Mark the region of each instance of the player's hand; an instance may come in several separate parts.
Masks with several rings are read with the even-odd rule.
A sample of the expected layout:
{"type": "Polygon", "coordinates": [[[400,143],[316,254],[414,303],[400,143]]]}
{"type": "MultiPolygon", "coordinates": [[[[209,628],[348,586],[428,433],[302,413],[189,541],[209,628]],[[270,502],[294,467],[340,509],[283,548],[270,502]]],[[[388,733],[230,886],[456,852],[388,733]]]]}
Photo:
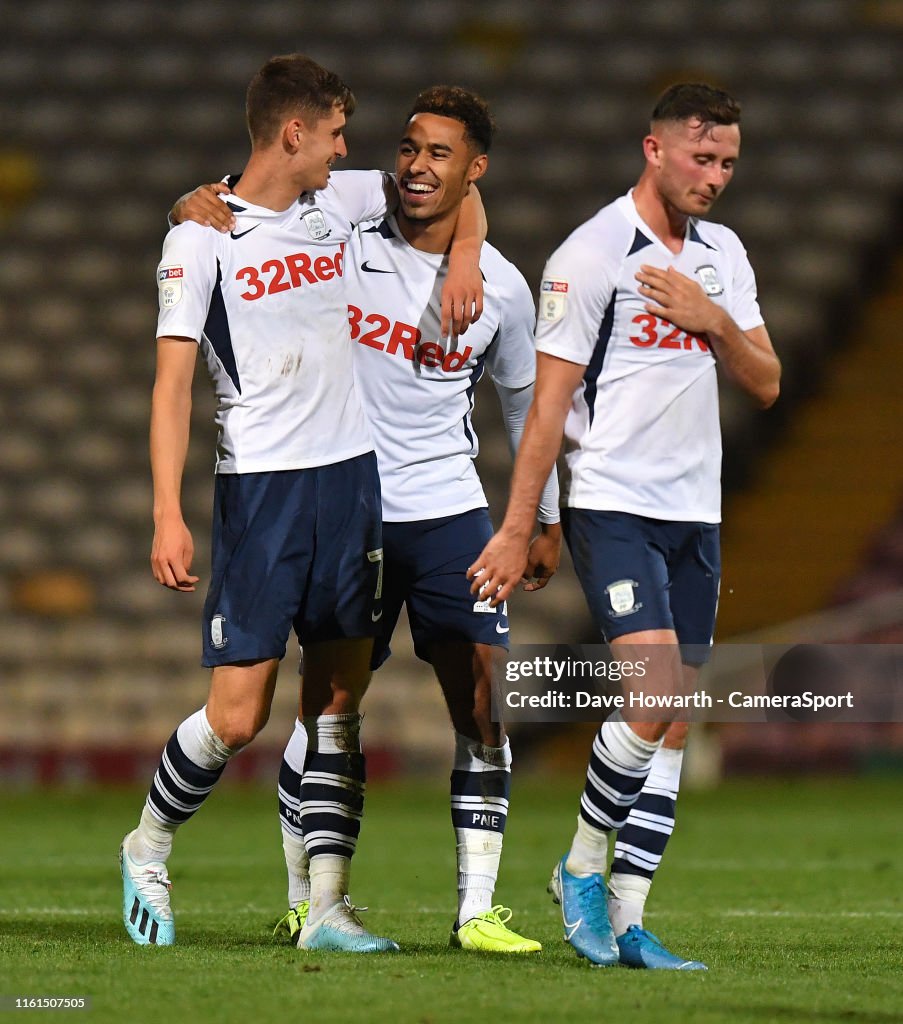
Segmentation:
{"type": "Polygon", "coordinates": [[[668,321],[682,330],[696,334],[703,334],[717,329],[718,321],[723,312],[706,294],[700,284],[671,267],[666,270],[651,266],[643,265],[635,276],[640,285],[639,292],[647,301],[645,308],[649,313],[668,321]]]}
{"type": "Polygon", "coordinates": [[[200,577],[190,574],[194,551],[192,536],[182,518],[178,516],[160,520],[156,526],[151,557],[151,564],[154,577],[158,583],[174,590],[188,593],[193,592],[200,577]]]}
{"type": "Polygon", "coordinates": [[[540,533],[534,538],[529,547],[526,567],[524,571],[523,590],[527,592],[533,592],[544,588],[558,569],[560,563],[562,534],[560,522],[555,524],[543,524],[540,533]]]}
{"type": "Polygon", "coordinates": [[[178,199],[170,213],[171,220],[176,224],[191,220],[203,226],[213,227],[223,233],[233,230],[236,222],[234,214],[227,204],[220,200],[217,196],[232,193],[228,186],[220,182],[200,186],[192,192],[178,199]]]}
{"type": "Polygon", "coordinates": [[[469,326],[480,318],[483,310],[483,279],[477,262],[468,265],[467,270],[459,264],[465,261],[451,261],[441,295],[441,338],[447,338],[450,332],[454,337],[465,333],[469,326]]]}
{"type": "Polygon", "coordinates": [[[502,530],[491,539],[477,559],[468,569],[466,575],[471,582],[471,593],[480,600],[490,599],[490,607],[496,607],[507,600],[519,582],[524,579],[524,571],[527,564],[528,540],[510,536],[502,530]]]}

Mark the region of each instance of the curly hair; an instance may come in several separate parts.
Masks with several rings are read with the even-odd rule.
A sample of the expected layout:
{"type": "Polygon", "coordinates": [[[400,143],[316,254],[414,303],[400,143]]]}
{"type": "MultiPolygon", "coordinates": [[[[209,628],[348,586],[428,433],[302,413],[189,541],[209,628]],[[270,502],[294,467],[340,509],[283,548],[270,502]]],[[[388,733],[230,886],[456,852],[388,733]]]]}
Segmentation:
{"type": "Polygon", "coordinates": [[[437,85],[424,90],[417,96],[405,122],[417,114],[428,113],[446,117],[459,121],[464,126],[466,138],[480,154],[488,153],[496,126],[486,101],[476,93],[457,86],[437,85]]]}

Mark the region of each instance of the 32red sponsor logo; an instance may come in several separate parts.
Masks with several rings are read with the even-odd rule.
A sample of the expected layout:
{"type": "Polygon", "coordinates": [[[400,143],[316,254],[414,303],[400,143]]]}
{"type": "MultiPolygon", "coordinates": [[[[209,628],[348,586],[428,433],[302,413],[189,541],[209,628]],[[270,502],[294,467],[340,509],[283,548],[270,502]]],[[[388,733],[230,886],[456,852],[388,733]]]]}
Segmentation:
{"type": "Polygon", "coordinates": [[[629,337],[630,342],[639,347],[648,348],[654,347],[675,350],[691,350],[695,344],[702,352],[708,352],[710,347],[702,336],[684,331],[670,323],[647,313],[635,316],[631,322],[639,327],[639,331],[629,337]]]}
{"type": "Polygon", "coordinates": [[[422,342],[422,333],[418,328],[400,321],[393,322],[382,314],[364,314],[357,306],[349,305],[349,322],[352,340],[391,355],[401,354],[407,360],[418,363],[424,367],[439,368],[447,372],[460,369],[465,366],[472,353],[472,347],[468,346],[462,350],[446,353],[440,345],[433,341],[422,342]]]}
{"type": "Polygon", "coordinates": [[[305,284],[315,284],[343,276],[345,243],[341,243],[333,256],[320,256],[313,258],[307,253],[292,254],[282,259],[269,259],[259,267],[245,267],[237,271],[235,277],[237,281],[246,281],[247,289],[239,294],[242,299],[254,301],[266,295],[271,295],[297,288],[305,284]]]}

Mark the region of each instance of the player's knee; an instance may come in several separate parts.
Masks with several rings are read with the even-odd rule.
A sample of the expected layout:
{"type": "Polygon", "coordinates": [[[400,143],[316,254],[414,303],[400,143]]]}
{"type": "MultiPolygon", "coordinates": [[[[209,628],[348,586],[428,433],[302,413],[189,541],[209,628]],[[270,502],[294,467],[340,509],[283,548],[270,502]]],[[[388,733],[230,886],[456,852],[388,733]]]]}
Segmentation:
{"type": "Polygon", "coordinates": [[[223,743],[232,750],[237,750],[249,744],[264,727],[268,718],[268,714],[236,714],[228,716],[217,730],[217,734],[223,743]]]}
{"type": "Polygon", "coordinates": [[[672,749],[681,750],[685,747],[690,726],[688,722],[672,722],[669,726],[664,736],[663,745],[667,748],[672,749]]]}

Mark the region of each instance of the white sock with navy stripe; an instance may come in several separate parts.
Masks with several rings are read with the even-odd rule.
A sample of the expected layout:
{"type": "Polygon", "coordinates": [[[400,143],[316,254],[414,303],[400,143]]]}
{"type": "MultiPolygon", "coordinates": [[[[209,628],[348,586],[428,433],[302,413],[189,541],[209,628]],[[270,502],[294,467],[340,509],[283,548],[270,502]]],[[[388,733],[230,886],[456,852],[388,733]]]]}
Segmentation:
{"type": "Polygon", "coordinates": [[[182,722],[167,742],[143,810],[138,828],[129,836],[127,850],[129,857],[137,863],[165,862],[171,851],[175,830],[197,811],[221,775],[227,761],[237,751],[229,748],[216,736],[207,719],[206,706],[182,722]]]}
{"type": "Polygon", "coordinates": [[[365,760],[360,748],[360,713],[303,718],[308,744],[300,790],[299,816],[305,844],[310,861],[310,877],[311,881],[309,923],[316,921],[347,894],[351,858],[356,848],[363,808],[365,787],[365,760]]]}
{"type": "Polygon", "coordinates": [[[594,741],[587,771],[586,783],[580,802],[581,827],[577,831],[565,865],[569,873],[582,876],[604,871],[603,863],[608,843],[608,833],[622,828],[649,772],[653,756],[660,746],[662,741],[649,742],[638,736],[619,713],[615,712],[601,726],[594,741]]]}
{"type": "Polygon", "coordinates": [[[290,910],[310,897],[309,857],[305,846],[300,817],[300,796],[302,777],[308,742],[306,729],[301,721],[296,719],[295,726],[284,752],[279,774],[278,793],[279,818],[288,879],[288,903],[290,910]]]}
{"type": "Polygon", "coordinates": [[[676,798],[679,789],[683,750],[662,747],[656,753],[648,776],[641,792],[616,840],[609,885],[609,915],[616,935],[622,935],[632,923],[642,927],[644,909],[654,874],[660,863],[666,846],[674,827],[676,798]]]}
{"type": "Polygon", "coordinates": [[[455,832],[458,874],[458,924],[462,924],[484,911],[491,909],[498,872],[509,802],[511,753],[508,741],[501,747],[490,747],[456,732],[454,766],[451,775],[451,814],[455,832]]]}

